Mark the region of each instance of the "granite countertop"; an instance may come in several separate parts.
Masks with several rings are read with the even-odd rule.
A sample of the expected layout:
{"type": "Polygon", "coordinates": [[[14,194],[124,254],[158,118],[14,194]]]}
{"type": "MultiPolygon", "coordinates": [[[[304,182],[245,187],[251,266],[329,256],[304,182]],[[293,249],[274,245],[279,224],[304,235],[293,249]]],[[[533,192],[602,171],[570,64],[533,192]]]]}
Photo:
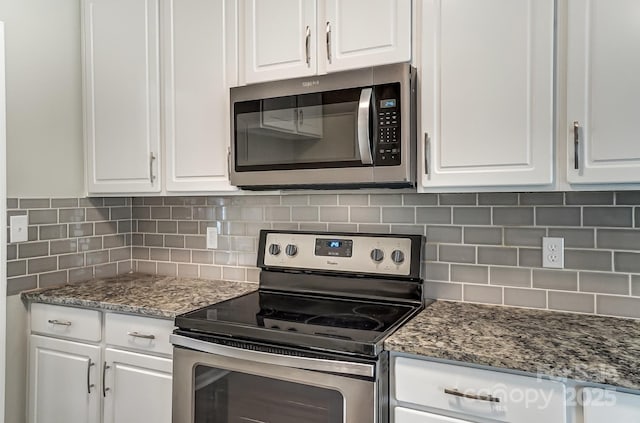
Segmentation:
{"type": "Polygon", "coordinates": [[[132,273],[111,278],[97,279],[86,282],[23,292],[22,297],[25,301],[92,308],[171,319],[179,314],[256,290],[259,285],[245,282],[216,281],[132,273]]]}
{"type": "Polygon", "coordinates": [[[526,372],[593,383],[602,383],[636,390],[640,389],[640,321],[608,317],[517,308],[442,301],[436,301],[429,306],[385,341],[385,349],[389,350],[526,372]]]}

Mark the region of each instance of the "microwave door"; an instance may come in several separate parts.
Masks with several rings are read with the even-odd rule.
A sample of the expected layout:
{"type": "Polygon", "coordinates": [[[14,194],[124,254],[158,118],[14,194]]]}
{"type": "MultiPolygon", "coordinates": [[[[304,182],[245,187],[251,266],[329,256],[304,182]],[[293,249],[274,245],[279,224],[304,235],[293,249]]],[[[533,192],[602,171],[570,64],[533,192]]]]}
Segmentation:
{"type": "Polygon", "coordinates": [[[361,160],[364,165],[373,165],[373,160],[371,148],[370,119],[372,88],[364,88],[361,92],[358,108],[357,120],[358,124],[357,137],[357,142],[361,160]]]}

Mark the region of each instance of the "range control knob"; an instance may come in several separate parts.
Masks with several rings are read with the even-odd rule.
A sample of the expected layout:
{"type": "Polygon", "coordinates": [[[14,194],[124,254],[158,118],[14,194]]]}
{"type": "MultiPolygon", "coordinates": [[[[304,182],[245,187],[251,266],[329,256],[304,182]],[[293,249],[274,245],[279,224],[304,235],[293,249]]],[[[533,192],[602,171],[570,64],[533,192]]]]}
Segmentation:
{"type": "Polygon", "coordinates": [[[287,256],[291,257],[295,256],[298,252],[298,249],[296,245],[292,244],[288,244],[285,249],[287,256]]]}
{"type": "Polygon", "coordinates": [[[272,255],[276,256],[280,254],[281,250],[280,245],[276,244],[270,244],[269,249],[269,253],[272,255]]]}
{"type": "Polygon", "coordinates": [[[405,258],[405,257],[404,253],[400,250],[394,250],[391,254],[392,261],[396,264],[400,264],[404,262],[405,258]]]}
{"type": "Polygon", "coordinates": [[[378,263],[381,262],[384,258],[384,252],[380,249],[376,248],[371,251],[370,256],[373,261],[378,263]]]}

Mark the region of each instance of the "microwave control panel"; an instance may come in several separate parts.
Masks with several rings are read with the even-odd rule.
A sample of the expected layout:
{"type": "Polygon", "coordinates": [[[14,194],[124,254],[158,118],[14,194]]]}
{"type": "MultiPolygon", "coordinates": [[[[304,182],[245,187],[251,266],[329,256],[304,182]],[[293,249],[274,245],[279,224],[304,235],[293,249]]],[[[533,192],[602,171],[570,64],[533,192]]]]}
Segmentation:
{"type": "Polygon", "coordinates": [[[374,144],[375,150],[375,157],[374,161],[376,166],[389,166],[401,164],[401,137],[400,96],[400,84],[388,84],[374,87],[375,94],[373,103],[375,140],[374,144]]]}

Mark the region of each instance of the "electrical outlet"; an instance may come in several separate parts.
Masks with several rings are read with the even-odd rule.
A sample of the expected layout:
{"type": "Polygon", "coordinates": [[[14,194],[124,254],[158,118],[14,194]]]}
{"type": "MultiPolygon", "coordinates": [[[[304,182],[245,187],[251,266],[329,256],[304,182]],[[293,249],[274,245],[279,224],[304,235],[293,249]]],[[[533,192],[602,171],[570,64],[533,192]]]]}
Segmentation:
{"type": "Polygon", "coordinates": [[[218,232],[216,227],[207,227],[206,240],[206,245],[207,249],[216,249],[218,246],[218,232]]]}
{"type": "Polygon", "coordinates": [[[564,238],[558,237],[543,237],[542,248],[543,268],[564,268],[564,238]]]}
{"type": "Polygon", "coordinates": [[[9,242],[12,243],[20,242],[24,242],[28,240],[28,219],[27,215],[20,215],[16,216],[10,216],[10,238],[9,242]]]}

